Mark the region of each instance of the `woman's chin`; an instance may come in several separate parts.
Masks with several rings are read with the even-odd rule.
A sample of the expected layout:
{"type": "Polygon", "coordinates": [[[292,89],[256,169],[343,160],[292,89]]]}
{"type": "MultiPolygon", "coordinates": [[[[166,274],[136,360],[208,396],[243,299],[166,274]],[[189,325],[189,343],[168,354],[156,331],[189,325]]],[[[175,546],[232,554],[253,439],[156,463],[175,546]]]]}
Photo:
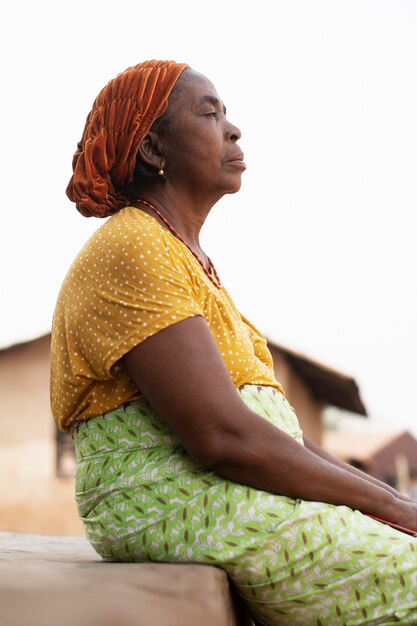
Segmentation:
{"type": "Polygon", "coordinates": [[[233,178],[229,179],[228,190],[224,193],[229,194],[233,194],[239,191],[241,187],[242,183],[242,175],[241,177],[242,172],[241,172],[237,175],[233,176],[233,178]]]}
{"type": "Polygon", "coordinates": [[[233,194],[239,191],[241,187],[242,183],[241,179],[239,179],[239,181],[235,184],[234,188],[227,192],[229,194],[233,194]]]}

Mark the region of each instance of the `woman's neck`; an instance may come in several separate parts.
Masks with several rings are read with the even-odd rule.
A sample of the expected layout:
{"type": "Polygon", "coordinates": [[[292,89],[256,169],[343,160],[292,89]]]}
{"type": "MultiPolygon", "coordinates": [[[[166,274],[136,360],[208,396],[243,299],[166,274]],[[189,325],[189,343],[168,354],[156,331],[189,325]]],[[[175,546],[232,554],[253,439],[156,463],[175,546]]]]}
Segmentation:
{"type": "Polygon", "coordinates": [[[165,225],[162,220],[148,207],[144,204],[140,204],[140,198],[154,206],[184,240],[193,248],[197,251],[204,254],[200,247],[199,238],[200,232],[206,218],[212,207],[212,204],[204,206],[172,190],[165,189],[165,184],[163,189],[153,190],[148,188],[139,194],[134,205],[139,207],[143,211],[157,218],[164,227],[165,225]]]}

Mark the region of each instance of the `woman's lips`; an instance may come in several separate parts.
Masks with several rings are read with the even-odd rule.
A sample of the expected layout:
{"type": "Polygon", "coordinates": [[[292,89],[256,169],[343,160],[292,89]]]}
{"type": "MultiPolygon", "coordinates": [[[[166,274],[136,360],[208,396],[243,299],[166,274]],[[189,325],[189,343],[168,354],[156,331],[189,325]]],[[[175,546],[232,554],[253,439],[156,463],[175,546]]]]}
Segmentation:
{"type": "Polygon", "coordinates": [[[244,159],[244,155],[243,153],[239,153],[227,161],[227,163],[231,164],[243,170],[247,169],[246,168],[246,165],[243,159],[244,159]]]}

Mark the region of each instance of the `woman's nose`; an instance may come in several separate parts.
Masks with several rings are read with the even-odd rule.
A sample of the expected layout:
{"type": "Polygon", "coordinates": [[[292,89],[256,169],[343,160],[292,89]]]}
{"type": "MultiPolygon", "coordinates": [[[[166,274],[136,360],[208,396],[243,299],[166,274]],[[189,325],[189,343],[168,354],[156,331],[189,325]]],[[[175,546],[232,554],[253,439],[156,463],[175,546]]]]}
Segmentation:
{"type": "Polygon", "coordinates": [[[234,142],[238,141],[241,137],[241,133],[240,129],[236,126],[228,122],[228,126],[226,130],[226,135],[227,139],[234,142]]]}

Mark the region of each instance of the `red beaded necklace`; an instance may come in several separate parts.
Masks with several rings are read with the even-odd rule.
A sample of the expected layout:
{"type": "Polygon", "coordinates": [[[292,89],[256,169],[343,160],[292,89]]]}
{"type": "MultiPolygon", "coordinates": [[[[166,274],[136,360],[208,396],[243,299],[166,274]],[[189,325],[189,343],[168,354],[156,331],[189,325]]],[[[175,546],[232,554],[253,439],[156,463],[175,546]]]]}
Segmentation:
{"type": "Polygon", "coordinates": [[[215,268],[210,258],[207,257],[209,265],[209,269],[207,269],[201,258],[191,247],[180,235],[171,224],[161,213],[157,208],[150,203],[142,199],[137,199],[136,202],[142,204],[150,209],[155,212],[173,234],[182,242],[198,261],[206,275],[215,286],[220,289],[222,286],[222,284],[215,268]],[[213,273],[210,272],[211,269],[213,273]]]}

